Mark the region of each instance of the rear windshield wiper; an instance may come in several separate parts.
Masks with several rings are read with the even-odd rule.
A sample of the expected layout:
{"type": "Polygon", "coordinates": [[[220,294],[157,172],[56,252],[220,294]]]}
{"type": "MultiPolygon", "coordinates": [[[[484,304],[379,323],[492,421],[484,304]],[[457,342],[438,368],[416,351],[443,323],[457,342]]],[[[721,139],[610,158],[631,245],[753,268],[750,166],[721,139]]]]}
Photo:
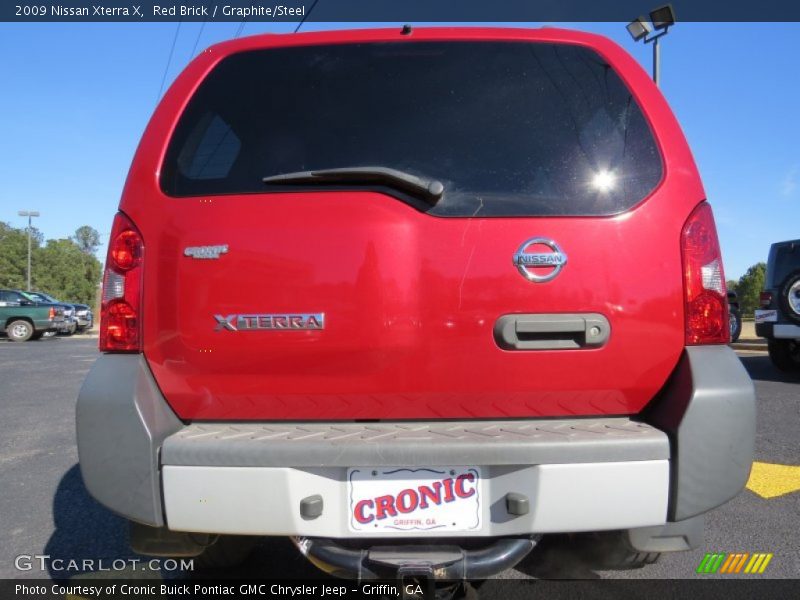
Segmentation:
{"type": "Polygon", "coordinates": [[[376,167],[352,167],[296,172],[264,177],[263,183],[270,185],[337,184],[349,184],[364,185],[375,184],[396,189],[423,200],[433,205],[440,199],[444,191],[444,185],[439,180],[422,178],[403,171],[385,167],[376,167]]]}

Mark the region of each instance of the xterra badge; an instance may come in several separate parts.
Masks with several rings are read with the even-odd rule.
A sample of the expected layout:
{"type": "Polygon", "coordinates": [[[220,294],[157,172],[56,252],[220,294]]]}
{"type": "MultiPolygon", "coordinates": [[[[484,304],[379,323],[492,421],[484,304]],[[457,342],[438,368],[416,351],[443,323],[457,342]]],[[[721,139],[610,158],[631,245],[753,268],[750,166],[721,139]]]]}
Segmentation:
{"type": "Polygon", "coordinates": [[[280,330],[319,330],[324,329],[324,313],[303,313],[301,314],[234,314],[226,316],[220,315],[214,315],[217,325],[215,331],[280,330]]]}

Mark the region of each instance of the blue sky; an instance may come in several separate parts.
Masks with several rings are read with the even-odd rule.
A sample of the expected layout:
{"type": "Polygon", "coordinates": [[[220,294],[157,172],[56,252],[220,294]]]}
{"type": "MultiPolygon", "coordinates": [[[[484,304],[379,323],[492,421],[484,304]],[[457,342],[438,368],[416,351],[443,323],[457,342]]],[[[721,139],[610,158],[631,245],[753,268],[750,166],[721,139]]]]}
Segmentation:
{"type": "MultiPolygon", "coordinates": [[[[102,233],[105,242],[136,145],[155,105],[177,23],[92,23],[80,24],[1,23],[0,38],[0,219],[19,227],[25,225],[17,210],[30,208],[43,213],[35,222],[47,238],[68,237],[81,225],[89,224],[102,233]]],[[[796,58],[800,24],[750,23],[678,23],[662,43],[662,89],[682,125],[694,153],[716,215],[723,251],[727,278],[739,278],[752,263],[765,260],[770,242],[800,238],[800,81],[796,58]]],[[[235,36],[239,23],[182,23],[167,76],[167,86],[196,52],[218,41],[235,36]]],[[[651,47],[633,43],[621,23],[590,23],[571,26],[610,36],[650,69],[651,47]]],[[[247,22],[242,35],[292,30],[295,25],[247,22]]],[[[302,30],[367,26],[363,24],[305,23],[302,30]]]]}

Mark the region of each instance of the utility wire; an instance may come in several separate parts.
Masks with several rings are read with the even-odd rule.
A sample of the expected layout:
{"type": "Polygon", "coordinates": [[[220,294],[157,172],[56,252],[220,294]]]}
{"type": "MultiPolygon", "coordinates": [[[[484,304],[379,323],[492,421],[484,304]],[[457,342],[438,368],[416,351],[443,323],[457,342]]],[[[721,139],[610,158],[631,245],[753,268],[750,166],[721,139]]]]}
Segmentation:
{"type": "Polygon", "coordinates": [[[207,21],[204,19],[202,23],[198,33],[193,47],[190,56],[190,60],[194,58],[197,47],[207,21]]]}
{"type": "Polygon", "coordinates": [[[205,19],[202,23],[190,55],[190,59],[194,57],[201,36],[203,31],[206,24],[206,23],[205,19]]]}
{"type": "Polygon", "coordinates": [[[161,97],[164,87],[171,62],[178,37],[181,25],[181,20],[179,20],[176,29],[173,39],[167,62],[164,71],[162,78],[161,83],[156,101],[157,103],[161,97]]]}
{"type": "Polygon", "coordinates": [[[311,6],[307,13],[306,13],[298,24],[293,33],[297,33],[307,18],[311,13],[314,9],[318,1],[319,0],[314,0],[314,1],[311,6]]]}
{"type": "Polygon", "coordinates": [[[235,34],[234,39],[237,39],[241,34],[247,22],[247,21],[246,17],[239,26],[235,34]]]}

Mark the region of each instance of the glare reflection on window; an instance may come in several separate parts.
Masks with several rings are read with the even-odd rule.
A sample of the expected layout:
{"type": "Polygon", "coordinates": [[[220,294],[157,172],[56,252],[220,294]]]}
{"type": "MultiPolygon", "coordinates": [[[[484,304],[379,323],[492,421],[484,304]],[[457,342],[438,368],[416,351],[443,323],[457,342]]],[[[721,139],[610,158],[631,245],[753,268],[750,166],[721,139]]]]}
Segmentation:
{"type": "Polygon", "coordinates": [[[613,172],[606,170],[601,170],[594,174],[591,181],[592,188],[602,193],[609,192],[615,188],[617,177],[613,172]]]}

